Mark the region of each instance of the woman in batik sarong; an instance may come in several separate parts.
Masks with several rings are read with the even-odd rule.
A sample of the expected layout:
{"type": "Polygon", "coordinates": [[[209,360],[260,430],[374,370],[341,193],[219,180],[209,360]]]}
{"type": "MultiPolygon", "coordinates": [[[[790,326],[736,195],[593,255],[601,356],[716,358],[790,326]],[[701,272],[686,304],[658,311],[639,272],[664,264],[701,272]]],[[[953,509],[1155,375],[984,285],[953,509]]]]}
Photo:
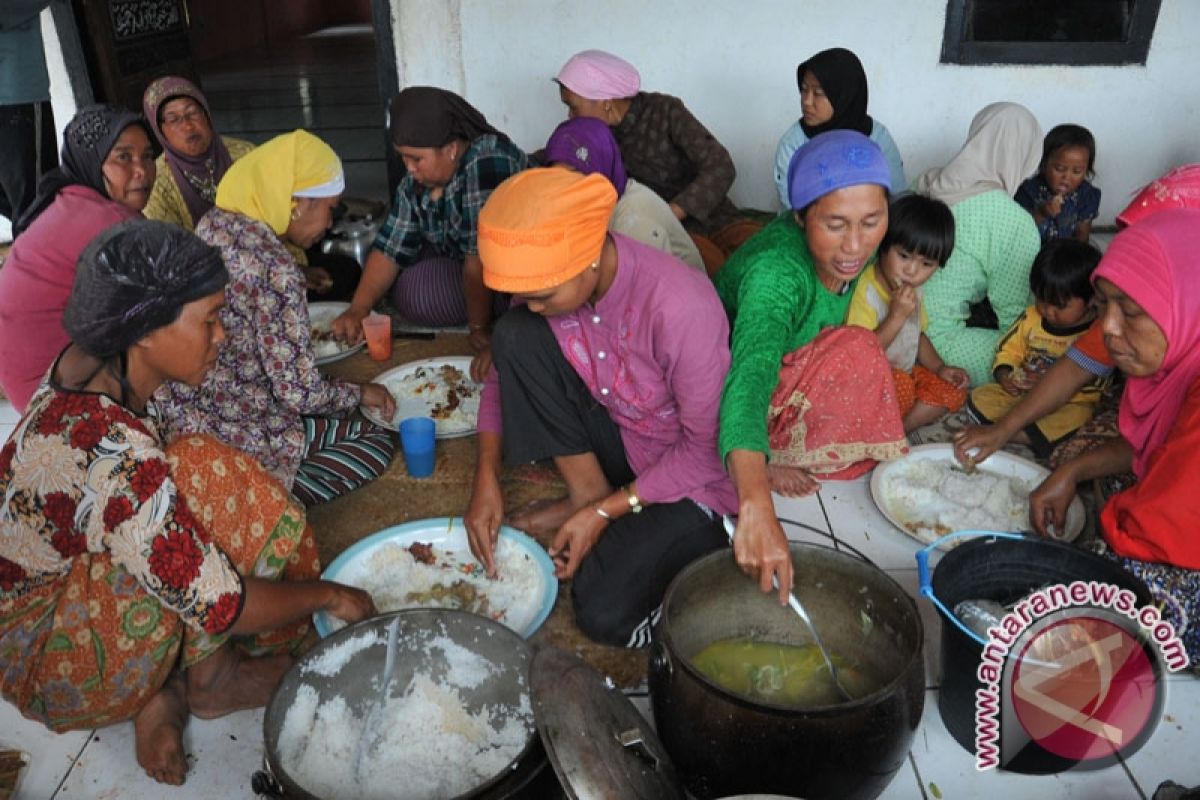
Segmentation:
{"type": "Polygon", "coordinates": [[[189,714],[208,719],[266,703],[317,609],[353,623],[375,613],[370,597],[362,591],[317,579],[321,568],[302,506],[251,457],[208,437],[186,436],[164,449],[148,399],[167,378],[198,384],[214,363],[224,334],[219,315],[228,274],[218,252],[176,225],[139,219],[119,224],[100,234],[83,253],[63,322],[72,342],[60,355],[0,454],[0,694],[27,716],[56,731],[87,729],[133,719],[138,761],[150,776],[165,783],[182,784],[188,768],[181,736],[189,714]]]}
{"type": "Polygon", "coordinates": [[[818,478],[854,478],[869,470],[877,461],[895,458],[907,450],[889,365],[872,331],[843,324],[854,287],[887,229],[890,169],[879,147],[860,132],[841,130],[820,134],[795,152],[788,174],[792,212],[781,215],[736,252],[714,279],[732,325],[732,362],[721,399],[719,452],[739,491],[739,516],[734,545],[739,565],[769,592],[772,576],[778,577],[783,600],[793,579],[786,538],[774,512],[771,490],[787,495],[806,495],[818,489],[818,478]]]}

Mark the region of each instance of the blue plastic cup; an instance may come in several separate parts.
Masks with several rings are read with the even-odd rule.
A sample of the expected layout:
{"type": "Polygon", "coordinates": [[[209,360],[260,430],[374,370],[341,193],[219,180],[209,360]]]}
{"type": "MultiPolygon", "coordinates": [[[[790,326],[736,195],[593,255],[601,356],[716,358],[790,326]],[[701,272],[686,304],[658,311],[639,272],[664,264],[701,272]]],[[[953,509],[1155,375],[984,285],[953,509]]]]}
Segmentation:
{"type": "Polygon", "coordinates": [[[399,428],[402,447],[409,476],[416,478],[425,478],[433,474],[435,465],[435,434],[436,428],[434,420],[428,417],[410,417],[401,421],[399,428]]]}

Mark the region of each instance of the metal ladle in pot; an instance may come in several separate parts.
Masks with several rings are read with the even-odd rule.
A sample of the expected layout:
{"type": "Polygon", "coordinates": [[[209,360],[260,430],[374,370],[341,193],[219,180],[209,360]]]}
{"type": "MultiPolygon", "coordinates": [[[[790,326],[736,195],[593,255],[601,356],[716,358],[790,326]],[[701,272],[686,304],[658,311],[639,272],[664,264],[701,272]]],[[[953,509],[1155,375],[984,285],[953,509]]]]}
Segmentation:
{"type": "MultiPolygon", "coordinates": [[[[840,694],[847,700],[855,699],[842,683],[837,670],[822,639],[812,622],[805,608],[793,592],[788,593],[788,604],[804,623],[810,632],[830,673],[834,684],[840,694]]],[[[733,520],[728,516],[723,516],[723,523],[731,545],[734,543],[735,527],[733,520]]],[[[772,586],[778,591],[779,587],[778,578],[772,575],[772,586]]]]}
{"type": "Polygon", "coordinates": [[[360,774],[362,765],[362,758],[368,743],[376,733],[376,728],[372,726],[373,715],[388,698],[388,692],[395,667],[396,655],[401,617],[397,616],[389,624],[386,646],[385,660],[379,697],[373,702],[364,719],[363,729],[361,733],[355,750],[354,761],[356,766],[354,774],[360,774]]]}

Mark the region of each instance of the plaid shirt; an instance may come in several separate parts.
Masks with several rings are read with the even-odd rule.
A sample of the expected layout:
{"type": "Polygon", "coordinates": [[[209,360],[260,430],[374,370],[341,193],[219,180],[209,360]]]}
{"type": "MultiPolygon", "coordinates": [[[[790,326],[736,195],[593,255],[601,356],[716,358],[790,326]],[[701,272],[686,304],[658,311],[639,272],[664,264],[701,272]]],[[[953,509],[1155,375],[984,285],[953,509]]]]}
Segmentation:
{"type": "Polygon", "coordinates": [[[678,98],[666,94],[638,92],[621,122],[613,129],[629,176],[648,186],[665,199],[682,207],[688,214],[685,224],[701,233],[716,231],[737,219],[737,210],[726,196],[736,177],[735,166],[728,151],[691,113],[678,98]]]}
{"type": "Polygon", "coordinates": [[[529,166],[528,156],[506,137],[488,134],[476,138],[465,151],[460,164],[439,199],[433,199],[430,190],[416,182],[411,174],[404,177],[397,188],[392,208],[372,245],[403,267],[412,265],[425,244],[430,245],[438,254],[461,260],[467,256],[477,254],[477,221],[484,203],[501,182],[529,166]]]}

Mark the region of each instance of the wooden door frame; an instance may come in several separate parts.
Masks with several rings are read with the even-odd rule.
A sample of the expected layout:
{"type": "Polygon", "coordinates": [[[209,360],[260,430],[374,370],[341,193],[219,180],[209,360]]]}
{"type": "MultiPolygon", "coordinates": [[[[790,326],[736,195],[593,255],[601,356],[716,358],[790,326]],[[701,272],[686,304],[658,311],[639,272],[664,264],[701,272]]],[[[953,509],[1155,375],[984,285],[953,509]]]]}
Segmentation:
{"type": "MultiPolygon", "coordinates": [[[[392,0],[371,0],[372,20],[375,38],[378,82],[379,93],[385,110],[384,118],[386,121],[391,98],[399,92],[397,58],[392,20],[392,0]]],[[[397,186],[404,174],[403,164],[391,143],[390,135],[385,123],[382,132],[387,161],[389,194],[389,204],[397,186]]]]}

